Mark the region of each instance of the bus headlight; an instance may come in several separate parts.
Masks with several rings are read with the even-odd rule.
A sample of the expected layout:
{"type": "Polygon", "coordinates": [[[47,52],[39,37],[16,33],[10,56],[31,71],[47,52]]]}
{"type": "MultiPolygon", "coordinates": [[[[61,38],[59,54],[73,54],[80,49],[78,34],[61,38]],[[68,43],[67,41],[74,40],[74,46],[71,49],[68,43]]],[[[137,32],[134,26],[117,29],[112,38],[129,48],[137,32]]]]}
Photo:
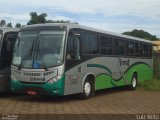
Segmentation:
{"type": "Polygon", "coordinates": [[[59,75],[53,78],[48,81],[49,83],[53,83],[59,80],[60,78],[61,80],[62,75],[59,75]]]}

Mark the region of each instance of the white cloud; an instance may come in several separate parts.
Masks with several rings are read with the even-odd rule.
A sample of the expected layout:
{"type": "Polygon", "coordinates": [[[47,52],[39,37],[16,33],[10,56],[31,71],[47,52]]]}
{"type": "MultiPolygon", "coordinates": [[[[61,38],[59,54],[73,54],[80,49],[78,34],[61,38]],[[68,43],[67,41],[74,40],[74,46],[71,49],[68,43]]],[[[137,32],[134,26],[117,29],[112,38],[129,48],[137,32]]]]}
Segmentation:
{"type": "Polygon", "coordinates": [[[158,19],[160,19],[160,12],[159,14],[160,6],[160,0],[131,0],[133,1],[125,0],[34,0],[30,1],[14,0],[10,0],[8,3],[7,0],[3,2],[2,1],[2,5],[4,3],[12,5],[14,4],[19,7],[36,7],[49,6],[46,8],[52,8],[60,10],[68,11],[68,12],[80,14],[84,13],[89,14],[101,13],[107,16],[120,15],[128,15],[143,16],[150,17],[158,19]]]}
{"type": "Polygon", "coordinates": [[[112,32],[121,34],[122,33],[128,31],[132,31],[134,29],[144,30],[152,34],[158,36],[156,37],[160,37],[159,30],[160,30],[160,26],[154,25],[150,26],[152,25],[142,25],[126,24],[117,24],[119,23],[115,24],[102,23],[92,22],[81,22],[80,24],[87,26],[88,26],[104,30],[112,32]]]}
{"type": "Polygon", "coordinates": [[[24,24],[22,25],[26,24],[27,20],[28,22],[30,18],[28,14],[28,13],[17,14],[2,12],[0,12],[0,18],[6,20],[6,22],[12,22],[14,26],[17,22],[22,24],[24,24]]]}
{"type": "Polygon", "coordinates": [[[64,20],[69,21],[67,20],[74,21],[76,21],[72,18],[71,18],[61,15],[56,15],[52,16],[51,14],[48,14],[47,19],[50,20],[64,20]]]}
{"type": "Polygon", "coordinates": [[[0,19],[5,18],[9,21],[26,23],[29,19],[28,11],[30,12],[34,11],[41,12],[46,12],[48,15],[47,19],[59,19],[75,21],[75,20],[81,24],[111,31],[119,32],[119,33],[137,28],[138,29],[143,29],[148,31],[159,36],[160,25],[159,21],[157,25],[155,23],[149,24],[143,23],[145,24],[139,25],[141,24],[136,24],[137,22],[136,17],[143,19],[143,21],[150,19],[152,21],[151,22],[155,20],[156,21],[160,20],[160,0],[130,0],[132,1],[126,0],[31,0],[33,1],[28,0],[22,1],[24,0],[4,0],[6,1],[1,1],[1,10],[3,10],[3,13],[0,12],[0,19]],[[110,17],[115,17],[113,16],[118,16],[122,17],[133,16],[136,18],[132,19],[132,23],[127,21],[129,19],[125,18],[120,22],[118,22],[118,17],[116,17],[117,19],[117,24],[113,24],[116,23],[111,21],[107,24],[104,20],[110,17]],[[55,13],[59,11],[63,13],[74,13],[72,17],[63,14],[55,13]],[[97,15],[99,15],[102,17],[97,17],[97,15]],[[52,14],[52,10],[54,14],[53,16],[52,14]],[[23,12],[20,11],[22,10],[23,12]]]}

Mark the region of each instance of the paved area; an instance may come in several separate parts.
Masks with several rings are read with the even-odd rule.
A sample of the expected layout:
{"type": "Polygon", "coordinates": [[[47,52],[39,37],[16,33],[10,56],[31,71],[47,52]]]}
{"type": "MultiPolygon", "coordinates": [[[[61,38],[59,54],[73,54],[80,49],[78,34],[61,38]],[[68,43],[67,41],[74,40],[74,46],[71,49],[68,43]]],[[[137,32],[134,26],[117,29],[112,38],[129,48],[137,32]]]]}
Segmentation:
{"type": "Polygon", "coordinates": [[[74,95],[70,96],[61,97],[43,96],[35,96],[23,95],[1,94],[0,97],[0,113],[21,114],[159,114],[160,116],[160,92],[140,91],[115,90],[106,90],[104,91],[96,92],[95,96],[87,100],[81,100],[77,99],[74,95]]]}

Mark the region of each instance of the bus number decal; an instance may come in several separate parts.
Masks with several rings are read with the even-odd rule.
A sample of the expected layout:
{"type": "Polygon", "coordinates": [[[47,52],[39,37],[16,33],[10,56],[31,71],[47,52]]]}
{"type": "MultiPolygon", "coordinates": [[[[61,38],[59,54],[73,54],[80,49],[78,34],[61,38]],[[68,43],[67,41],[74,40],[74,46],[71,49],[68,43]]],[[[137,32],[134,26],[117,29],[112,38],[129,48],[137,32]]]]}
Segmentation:
{"type": "Polygon", "coordinates": [[[69,80],[71,85],[76,84],[78,84],[78,78],[80,77],[76,76],[69,76],[69,80]]]}
{"type": "Polygon", "coordinates": [[[120,66],[127,65],[125,66],[129,66],[129,61],[130,63],[129,59],[127,60],[125,60],[119,59],[120,66]]]}
{"type": "Polygon", "coordinates": [[[30,81],[33,82],[44,82],[45,80],[45,78],[38,78],[30,77],[30,81]]]}

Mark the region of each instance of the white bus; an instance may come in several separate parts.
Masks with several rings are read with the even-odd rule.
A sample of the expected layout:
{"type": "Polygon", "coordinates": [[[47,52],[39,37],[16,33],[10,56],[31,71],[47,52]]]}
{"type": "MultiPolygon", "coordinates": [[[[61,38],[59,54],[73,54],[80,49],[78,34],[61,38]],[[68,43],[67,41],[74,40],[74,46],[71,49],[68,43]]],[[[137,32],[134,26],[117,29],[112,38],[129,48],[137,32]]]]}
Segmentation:
{"type": "Polygon", "coordinates": [[[16,42],[16,38],[18,34],[18,29],[11,28],[1,27],[0,28],[0,92],[9,91],[10,89],[10,68],[12,60],[12,56],[15,40],[16,42]]]}
{"type": "Polygon", "coordinates": [[[76,24],[42,24],[26,26],[21,29],[18,36],[15,47],[14,51],[14,55],[11,68],[12,72],[11,77],[11,88],[13,92],[24,93],[35,95],[40,94],[56,95],[60,95],[79,94],[80,97],[84,99],[88,98],[94,95],[94,92],[97,90],[121,86],[128,86],[132,89],[135,89],[137,85],[137,81],[141,81],[148,80],[152,78],[152,46],[151,42],[146,40],[113,33],[101,30],[83,26],[76,24]]]}

